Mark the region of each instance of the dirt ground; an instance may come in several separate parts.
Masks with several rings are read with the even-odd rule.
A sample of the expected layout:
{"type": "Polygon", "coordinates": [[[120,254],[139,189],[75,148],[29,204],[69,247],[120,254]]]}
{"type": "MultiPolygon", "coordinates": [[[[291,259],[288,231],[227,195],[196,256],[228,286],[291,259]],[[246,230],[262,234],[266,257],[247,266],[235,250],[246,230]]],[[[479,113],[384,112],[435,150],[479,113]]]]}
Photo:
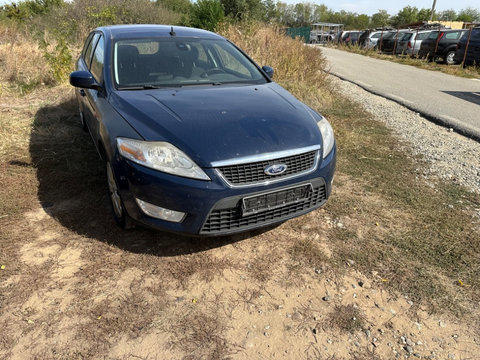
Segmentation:
{"type": "MultiPolygon", "coordinates": [[[[179,238],[143,230],[134,230],[127,235],[119,234],[107,216],[90,225],[105,233],[102,237],[85,236],[65,228],[56,218],[57,213],[71,210],[70,201],[47,208],[39,207],[25,213],[13,223],[4,220],[2,225],[16,238],[14,258],[2,259],[7,264],[1,273],[1,280],[0,355],[5,359],[73,359],[80,358],[135,359],[259,359],[274,358],[297,359],[391,359],[409,355],[430,359],[476,359],[480,348],[478,335],[467,323],[448,316],[431,315],[421,306],[398,294],[393,294],[383,289],[384,280],[377,274],[361,274],[352,262],[340,273],[329,268],[327,261],[332,251],[327,237],[328,229],[335,225],[326,221],[329,212],[320,210],[263,233],[216,240],[179,238]],[[305,262],[288,252],[298,242],[304,246],[317,246],[325,260],[318,258],[305,262]]],[[[108,211],[104,200],[98,212],[108,211]]]]}
{"type": "MultiPolygon", "coordinates": [[[[479,359],[480,349],[477,304],[473,303],[462,314],[440,309],[388,287],[395,277],[395,269],[382,269],[381,262],[368,270],[352,259],[369,255],[369,248],[354,254],[355,246],[372,236],[381,240],[410,218],[384,202],[381,196],[365,189],[362,183],[338,170],[332,197],[326,207],[273,228],[227,237],[206,239],[189,238],[142,229],[122,231],[114,224],[104,186],[103,169],[86,133],[81,131],[71,98],[59,95],[45,104],[35,104],[33,95],[22,102],[2,98],[2,117],[11,116],[33,126],[29,140],[5,146],[0,163],[0,180],[5,202],[0,218],[0,359],[382,359],[410,358],[429,359],[479,359]],[[348,207],[348,215],[338,210],[340,201],[348,207]],[[373,218],[366,209],[375,209],[373,218]]],[[[448,278],[444,283],[462,303],[469,289],[467,283],[452,283],[448,278]]]]}

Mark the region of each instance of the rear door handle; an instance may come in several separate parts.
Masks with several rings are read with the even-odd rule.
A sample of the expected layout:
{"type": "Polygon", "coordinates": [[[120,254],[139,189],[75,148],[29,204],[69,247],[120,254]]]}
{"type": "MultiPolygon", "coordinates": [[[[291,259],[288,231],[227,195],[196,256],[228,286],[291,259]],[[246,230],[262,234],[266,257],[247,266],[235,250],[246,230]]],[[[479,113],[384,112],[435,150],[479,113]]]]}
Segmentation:
{"type": "Polygon", "coordinates": [[[86,96],[86,93],[84,89],[80,89],[79,92],[82,97],[86,96]]]}

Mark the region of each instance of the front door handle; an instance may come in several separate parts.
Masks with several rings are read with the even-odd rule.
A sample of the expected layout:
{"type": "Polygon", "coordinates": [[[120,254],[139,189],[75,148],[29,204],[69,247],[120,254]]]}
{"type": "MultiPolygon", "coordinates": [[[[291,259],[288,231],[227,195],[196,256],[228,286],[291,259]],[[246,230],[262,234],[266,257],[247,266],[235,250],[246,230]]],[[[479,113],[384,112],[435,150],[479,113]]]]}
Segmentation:
{"type": "Polygon", "coordinates": [[[79,92],[82,97],[86,96],[86,93],[84,89],[80,89],[79,92]]]}

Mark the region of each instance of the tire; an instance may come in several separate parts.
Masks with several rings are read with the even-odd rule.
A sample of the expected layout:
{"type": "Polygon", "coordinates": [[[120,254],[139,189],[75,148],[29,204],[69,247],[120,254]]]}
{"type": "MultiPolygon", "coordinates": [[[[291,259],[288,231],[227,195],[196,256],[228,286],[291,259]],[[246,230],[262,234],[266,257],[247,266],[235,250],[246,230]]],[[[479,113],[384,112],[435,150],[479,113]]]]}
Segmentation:
{"type": "Polygon", "coordinates": [[[114,173],[111,164],[107,161],[105,164],[106,171],[107,189],[111,206],[114,219],[118,226],[126,230],[130,229],[134,227],[133,221],[127,213],[124,206],[123,202],[118,191],[118,188],[114,173]]]}
{"type": "Polygon", "coordinates": [[[454,65],[455,63],[455,51],[450,51],[445,55],[444,62],[445,64],[450,65],[454,65]]]}

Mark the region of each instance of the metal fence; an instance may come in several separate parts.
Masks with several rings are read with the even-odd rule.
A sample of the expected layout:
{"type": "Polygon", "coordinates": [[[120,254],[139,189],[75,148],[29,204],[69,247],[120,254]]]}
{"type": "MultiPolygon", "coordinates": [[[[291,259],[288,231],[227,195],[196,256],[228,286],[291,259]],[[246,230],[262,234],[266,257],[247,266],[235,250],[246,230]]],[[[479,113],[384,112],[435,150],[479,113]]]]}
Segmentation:
{"type": "Polygon", "coordinates": [[[310,27],[299,27],[297,28],[287,28],[286,30],[286,34],[291,37],[293,38],[302,37],[305,43],[309,43],[310,41],[310,27]]]}

